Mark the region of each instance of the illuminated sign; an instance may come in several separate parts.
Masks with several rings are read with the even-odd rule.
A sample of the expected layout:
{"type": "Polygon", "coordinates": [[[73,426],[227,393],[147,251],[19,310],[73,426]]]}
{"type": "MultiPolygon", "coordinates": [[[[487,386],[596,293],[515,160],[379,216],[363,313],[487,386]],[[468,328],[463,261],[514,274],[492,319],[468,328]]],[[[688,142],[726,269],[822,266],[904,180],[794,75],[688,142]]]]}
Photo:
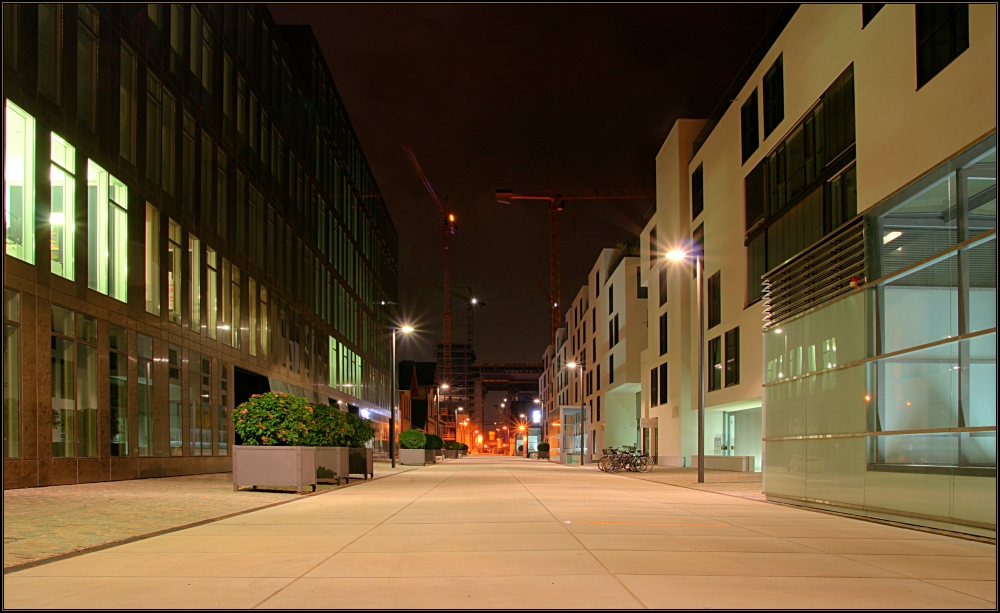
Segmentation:
{"type": "Polygon", "coordinates": [[[539,410],[534,410],[532,413],[532,423],[536,424],[540,424],[542,421],[542,412],[539,410]]]}

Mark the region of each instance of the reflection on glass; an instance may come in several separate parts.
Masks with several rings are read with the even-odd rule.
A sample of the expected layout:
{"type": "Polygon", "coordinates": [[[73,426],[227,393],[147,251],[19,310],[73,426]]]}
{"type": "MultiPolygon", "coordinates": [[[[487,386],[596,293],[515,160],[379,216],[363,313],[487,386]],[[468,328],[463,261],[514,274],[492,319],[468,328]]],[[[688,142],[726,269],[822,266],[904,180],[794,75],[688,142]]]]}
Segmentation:
{"type": "Polygon", "coordinates": [[[6,249],[7,254],[31,264],[35,263],[34,233],[35,203],[34,185],[35,143],[35,119],[19,107],[8,100],[5,111],[5,157],[4,178],[5,190],[4,203],[5,207],[6,249]]]}
{"type": "Polygon", "coordinates": [[[958,211],[955,202],[955,175],[951,174],[909,199],[882,218],[882,277],[931,256],[956,244],[958,211]]]}
{"type": "Polygon", "coordinates": [[[98,405],[97,382],[97,348],[91,345],[77,343],[77,404],[76,408],[77,430],[77,456],[82,457],[98,457],[97,409],[98,405]]]}
{"type": "Polygon", "coordinates": [[[180,348],[170,344],[169,349],[169,417],[170,439],[170,456],[183,456],[183,441],[182,406],[181,367],[180,348]]]}
{"type": "Polygon", "coordinates": [[[74,280],[75,220],[75,149],[53,132],[50,139],[50,155],[52,163],[50,167],[50,235],[51,269],[53,273],[70,280],[74,280]]]}
{"type": "MultiPolygon", "coordinates": [[[[9,458],[20,457],[20,398],[19,361],[20,353],[19,349],[20,327],[4,321],[3,350],[3,458],[9,458]]],[[[6,305],[8,293],[15,293],[5,289],[5,319],[10,317],[6,305]]]]}
{"type": "Polygon", "coordinates": [[[883,352],[887,353],[953,337],[958,335],[958,258],[956,254],[944,260],[912,272],[883,286],[883,352]]]}
{"type": "MultiPolygon", "coordinates": [[[[110,431],[111,457],[124,457],[128,455],[128,422],[127,399],[127,374],[128,360],[126,354],[111,350],[109,354],[110,387],[109,391],[110,407],[110,431]]],[[[125,334],[124,329],[111,325],[111,339],[121,338],[119,349],[125,350],[124,338],[125,334]]],[[[116,348],[113,343],[112,349],[116,348]]]]}
{"type": "Polygon", "coordinates": [[[138,409],[137,414],[139,435],[138,440],[139,456],[153,456],[153,390],[152,367],[152,339],[144,335],[138,335],[138,409]]]}
{"type": "Polygon", "coordinates": [[[76,455],[75,408],[76,397],[75,390],[75,343],[69,339],[52,336],[51,369],[52,409],[51,421],[52,435],[52,457],[71,457],[76,455]]]}

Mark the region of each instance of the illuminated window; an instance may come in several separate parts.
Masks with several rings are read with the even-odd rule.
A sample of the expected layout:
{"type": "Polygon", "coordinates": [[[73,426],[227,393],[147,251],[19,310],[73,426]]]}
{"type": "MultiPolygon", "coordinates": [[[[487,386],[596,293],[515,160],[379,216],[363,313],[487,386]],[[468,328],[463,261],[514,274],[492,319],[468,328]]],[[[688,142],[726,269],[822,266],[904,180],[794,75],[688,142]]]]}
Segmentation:
{"type": "Polygon", "coordinates": [[[182,321],[183,274],[182,261],[182,228],[178,223],[172,220],[168,220],[167,289],[168,317],[171,322],[180,325],[182,321]]]}
{"type": "Polygon", "coordinates": [[[35,264],[34,238],[35,198],[34,188],[35,184],[34,172],[35,158],[35,118],[7,100],[5,115],[5,171],[4,175],[5,193],[6,253],[30,264],[35,264]]]}
{"type": "Polygon", "coordinates": [[[145,234],[145,307],[147,312],[158,316],[160,312],[160,230],[159,211],[147,202],[146,207],[145,234]]]}
{"type": "Polygon", "coordinates": [[[90,288],[113,297],[127,303],[128,233],[128,187],[92,161],[88,160],[88,238],[89,268],[88,283],[90,288]]]}
{"type": "Polygon", "coordinates": [[[190,328],[196,331],[200,330],[202,309],[201,308],[201,249],[200,240],[193,235],[189,235],[189,239],[188,243],[190,267],[190,294],[191,298],[190,311],[190,328]]]}
{"type": "Polygon", "coordinates": [[[51,266],[53,273],[70,280],[75,280],[74,262],[75,244],[75,201],[76,185],[74,173],[75,169],[75,148],[53,132],[50,139],[51,145],[50,185],[51,189],[50,236],[51,266]]]}
{"type": "Polygon", "coordinates": [[[210,248],[206,248],[206,288],[207,320],[206,324],[208,337],[213,339],[217,339],[217,328],[220,324],[218,314],[219,266],[217,253],[210,248]]]}

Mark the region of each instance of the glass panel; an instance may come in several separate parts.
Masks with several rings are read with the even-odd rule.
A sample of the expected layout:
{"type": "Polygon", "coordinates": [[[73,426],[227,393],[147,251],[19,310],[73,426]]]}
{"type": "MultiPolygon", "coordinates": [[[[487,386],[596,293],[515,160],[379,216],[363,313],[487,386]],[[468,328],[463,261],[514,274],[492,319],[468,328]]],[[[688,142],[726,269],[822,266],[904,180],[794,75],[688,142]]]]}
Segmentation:
{"type": "Polygon", "coordinates": [[[997,365],[996,360],[997,354],[996,333],[975,338],[969,341],[969,409],[966,419],[966,426],[997,426],[997,365]]]}
{"type": "Polygon", "coordinates": [[[911,273],[882,287],[884,309],[882,318],[883,326],[883,354],[958,336],[958,259],[956,254],[944,260],[911,273]]]}
{"type": "Polygon", "coordinates": [[[3,295],[3,318],[9,321],[20,322],[20,294],[16,291],[4,288],[3,295]]]}
{"type": "Polygon", "coordinates": [[[114,349],[127,354],[127,333],[125,329],[112,324],[109,327],[109,345],[111,349],[114,349]]]}
{"type": "Polygon", "coordinates": [[[98,409],[97,376],[97,348],[87,344],[77,343],[77,408],[76,412],[77,428],[77,456],[82,457],[98,457],[97,413],[98,409]]]}
{"type": "Polygon", "coordinates": [[[968,250],[969,272],[969,327],[968,332],[974,332],[996,327],[997,306],[996,297],[997,265],[996,238],[968,250]]]}
{"type": "Polygon", "coordinates": [[[170,431],[170,456],[183,456],[182,394],[181,377],[181,349],[172,345],[169,348],[169,409],[170,431]]]}
{"type": "Polygon", "coordinates": [[[52,337],[51,387],[52,391],[52,414],[51,418],[52,436],[52,457],[72,457],[76,455],[75,410],[75,374],[76,366],[75,345],[73,341],[57,337],[52,337]]]}
{"type": "Polygon", "coordinates": [[[231,280],[232,284],[231,291],[231,314],[230,321],[232,342],[232,346],[238,350],[240,346],[241,303],[241,285],[240,271],[236,266],[232,266],[231,280]]]}
{"type": "Polygon", "coordinates": [[[955,175],[951,174],[908,200],[883,217],[882,222],[882,277],[931,256],[956,244],[958,211],[955,201],[955,175]]]}
{"type": "Polygon", "coordinates": [[[73,173],[75,166],[75,149],[57,134],[51,133],[50,194],[51,198],[50,223],[50,244],[52,272],[70,280],[75,278],[74,264],[75,236],[75,180],[73,173]]]}
{"type": "Polygon", "coordinates": [[[55,305],[52,305],[52,332],[72,338],[75,334],[74,321],[74,312],[55,305]]]}
{"type": "Polygon", "coordinates": [[[200,402],[199,413],[201,432],[200,431],[201,451],[201,455],[206,456],[212,455],[212,447],[213,443],[212,434],[211,377],[211,359],[206,357],[202,356],[201,363],[201,375],[200,402]]]}
{"type": "Polygon", "coordinates": [[[97,324],[96,319],[88,316],[78,314],[76,317],[76,339],[91,344],[96,344],[97,340],[97,324]]]}
{"type": "Polygon", "coordinates": [[[35,202],[34,186],[35,142],[35,119],[10,101],[6,101],[5,117],[5,170],[4,174],[5,196],[6,253],[30,264],[35,264],[34,236],[35,202]]]}
{"type": "MultiPolygon", "coordinates": [[[[127,374],[128,360],[127,355],[113,351],[109,355],[110,388],[109,393],[110,403],[110,429],[111,457],[123,457],[128,455],[128,422],[127,399],[127,374]]],[[[121,330],[121,338],[124,339],[124,330],[121,330]]],[[[115,338],[114,331],[111,338],[115,338]]],[[[124,348],[124,341],[121,346],[124,348]]],[[[112,331],[116,327],[112,326],[112,331]]]]}
{"type": "MultiPolygon", "coordinates": [[[[20,393],[19,360],[20,356],[19,345],[19,326],[4,323],[3,352],[3,458],[20,457],[20,393]]],[[[7,309],[7,300],[5,300],[5,316],[7,309]]],[[[5,298],[8,293],[5,289],[5,298]]]]}
{"type": "Polygon", "coordinates": [[[221,370],[221,402],[217,407],[217,445],[218,455],[228,455],[228,409],[227,405],[228,399],[228,385],[227,374],[228,370],[226,365],[222,363],[221,370]]]}
{"type": "Polygon", "coordinates": [[[207,329],[208,337],[213,339],[217,339],[218,313],[218,264],[216,252],[210,248],[206,248],[206,260],[207,264],[206,285],[207,319],[206,325],[207,329]]]}
{"type": "Polygon", "coordinates": [[[948,428],[958,426],[959,387],[958,342],[910,353],[885,361],[879,365],[882,375],[882,398],[879,404],[879,429],[885,431],[948,428]]]}
{"type": "Polygon", "coordinates": [[[109,181],[109,228],[108,235],[110,239],[106,254],[109,263],[108,278],[109,295],[123,302],[127,302],[128,227],[127,205],[128,199],[128,189],[124,184],[109,174],[109,181]]]}
{"type": "Polygon", "coordinates": [[[249,351],[250,355],[257,356],[257,300],[256,281],[252,278],[248,278],[249,306],[248,304],[249,314],[249,351]]]}
{"type": "Polygon", "coordinates": [[[927,434],[894,435],[878,437],[876,443],[879,463],[888,464],[958,466],[960,433],[933,433],[927,434]]]}
{"type": "Polygon", "coordinates": [[[180,225],[173,220],[169,220],[168,241],[167,274],[168,294],[168,316],[170,321],[178,325],[182,323],[182,294],[183,288],[182,253],[181,247],[182,241],[182,230],[180,225]]]}
{"type": "Polygon", "coordinates": [[[145,229],[145,303],[146,311],[154,315],[160,315],[160,232],[159,211],[147,202],[146,206],[145,229]]]}
{"type": "Polygon", "coordinates": [[[88,285],[91,289],[108,294],[108,271],[109,251],[108,247],[109,215],[109,206],[108,197],[109,193],[108,178],[108,173],[92,161],[88,160],[87,180],[88,200],[88,285]]]}
{"type": "Polygon", "coordinates": [[[152,362],[151,358],[152,350],[152,338],[139,334],[138,343],[139,352],[138,367],[138,409],[137,413],[139,434],[138,447],[140,456],[149,456],[153,454],[153,395],[152,362]]]}
{"type": "Polygon", "coordinates": [[[189,353],[188,362],[189,373],[188,378],[189,390],[188,394],[189,414],[189,456],[201,456],[200,398],[201,380],[200,368],[201,364],[201,355],[193,351],[189,353]]]}
{"type": "Polygon", "coordinates": [[[190,278],[191,282],[190,291],[191,298],[190,313],[190,328],[196,331],[200,329],[201,321],[201,273],[201,253],[200,240],[193,235],[189,235],[188,245],[190,257],[190,278]]]}

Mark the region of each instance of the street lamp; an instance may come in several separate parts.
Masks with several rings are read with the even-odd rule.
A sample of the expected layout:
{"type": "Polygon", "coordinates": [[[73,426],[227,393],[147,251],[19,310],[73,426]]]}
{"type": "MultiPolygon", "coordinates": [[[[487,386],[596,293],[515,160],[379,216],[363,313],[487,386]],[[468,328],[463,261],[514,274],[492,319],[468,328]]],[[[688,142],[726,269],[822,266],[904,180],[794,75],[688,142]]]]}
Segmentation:
{"type": "Polygon", "coordinates": [[[395,469],[395,447],[394,443],[395,433],[395,428],[398,397],[398,365],[396,361],[396,344],[397,332],[401,332],[406,335],[414,332],[414,327],[407,325],[392,327],[392,383],[393,397],[391,401],[391,411],[389,427],[389,453],[391,460],[391,466],[395,469]]]}
{"type": "Polygon", "coordinates": [[[686,262],[689,258],[694,258],[697,288],[697,303],[699,314],[698,372],[698,483],[705,483],[704,467],[705,463],[704,447],[705,421],[705,384],[704,361],[705,330],[704,326],[703,283],[704,253],[701,248],[695,248],[691,254],[681,249],[674,249],[665,254],[665,258],[676,263],[686,262]]]}
{"type": "Polygon", "coordinates": [[[459,412],[464,410],[464,407],[457,407],[456,409],[455,420],[455,439],[457,442],[458,438],[458,414],[459,412]]]}
{"type": "MultiPolygon", "coordinates": [[[[439,394],[438,403],[438,407],[436,407],[434,412],[435,420],[435,430],[439,435],[440,425],[440,407],[441,399],[439,394]]],[[[440,384],[440,389],[445,390],[445,396],[448,396],[447,390],[450,389],[450,384],[446,382],[440,384]]],[[[450,405],[446,400],[445,403],[446,408],[450,405]]]]}
{"type": "Polygon", "coordinates": [[[569,362],[566,366],[571,369],[579,369],[578,376],[579,394],[579,398],[581,402],[581,432],[580,436],[581,444],[581,466],[585,465],[585,427],[587,411],[583,391],[583,377],[584,363],[569,362]]]}

